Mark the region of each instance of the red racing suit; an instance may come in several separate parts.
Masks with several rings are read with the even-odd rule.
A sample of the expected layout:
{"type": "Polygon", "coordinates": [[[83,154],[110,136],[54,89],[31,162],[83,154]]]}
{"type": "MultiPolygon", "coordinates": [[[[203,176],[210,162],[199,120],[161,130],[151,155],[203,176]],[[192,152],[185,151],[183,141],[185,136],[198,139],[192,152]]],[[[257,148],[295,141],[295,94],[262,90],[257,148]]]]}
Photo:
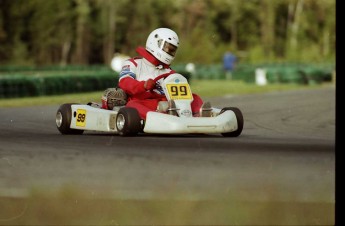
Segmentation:
{"type": "MultiPolygon", "coordinates": [[[[118,86],[122,89],[127,93],[128,97],[126,106],[135,108],[138,110],[139,114],[142,119],[146,119],[147,112],[152,111],[157,111],[157,106],[159,101],[165,101],[167,100],[164,94],[164,92],[161,86],[162,78],[156,82],[156,88],[151,91],[145,90],[144,85],[145,81],[149,79],[154,79],[159,76],[163,74],[171,74],[176,73],[170,67],[169,65],[164,64],[156,59],[154,56],[147,52],[145,48],[139,46],[136,51],[139,53],[140,57],[132,58],[124,61],[119,77],[119,81],[118,86]]],[[[192,111],[194,113],[198,113],[203,103],[202,99],[197,95],[193,93],[193,101],[191,105],[192,111]]]]}

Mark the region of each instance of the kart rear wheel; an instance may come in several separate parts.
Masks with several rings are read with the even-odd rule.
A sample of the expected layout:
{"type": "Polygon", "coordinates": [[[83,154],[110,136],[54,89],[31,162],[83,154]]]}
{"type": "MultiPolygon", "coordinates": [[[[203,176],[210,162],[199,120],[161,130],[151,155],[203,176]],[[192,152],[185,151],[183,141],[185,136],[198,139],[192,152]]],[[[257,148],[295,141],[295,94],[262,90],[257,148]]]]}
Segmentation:
{"type": "Polygon", "coordinates": [[[83,130],[71,129],[70,127],[72,116],[71,104],[62,104],[57,111],[56,116],[56,125],[61,134],[66,134],[79,135],[83,133],[85,131],[83,130]]]}
{"type": "Polygon", "coordinates": [[[119,110],[119,111],[116,118],[116,126],[118,133],[122,136],[132,136],[136,135],[140,132],[142,131],[141,120],[141,119],[137,110],[138,109],[128,107],[124,107],[119,110]]]}
{"type": "Polygon", "coordinates": [[[220,113],[221,115],[224,112],[229,110],[234,112],[237,120],[238,127],[236,131],[229,132],[225,133],[223,133],[221,134],[225,137],[238,137],[241,133],[243,129],[243,127],[244,121],[242,112],[238,108],[234,107],[225,107],[227,108],[223,108],[220,113]]]}

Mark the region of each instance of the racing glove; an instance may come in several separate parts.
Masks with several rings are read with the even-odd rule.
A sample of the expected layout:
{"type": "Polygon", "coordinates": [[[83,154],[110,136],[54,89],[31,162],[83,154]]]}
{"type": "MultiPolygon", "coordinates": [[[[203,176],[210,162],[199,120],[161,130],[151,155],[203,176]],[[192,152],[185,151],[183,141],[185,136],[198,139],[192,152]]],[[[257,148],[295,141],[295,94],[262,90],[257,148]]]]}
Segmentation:
{"type": "Polygon", "coordinates": [[[152,79],[148,79],[146,82],[145,80],[144,87],[146,90],[153,90],[155,88],[156,84],[154,80],[152,79]]]}

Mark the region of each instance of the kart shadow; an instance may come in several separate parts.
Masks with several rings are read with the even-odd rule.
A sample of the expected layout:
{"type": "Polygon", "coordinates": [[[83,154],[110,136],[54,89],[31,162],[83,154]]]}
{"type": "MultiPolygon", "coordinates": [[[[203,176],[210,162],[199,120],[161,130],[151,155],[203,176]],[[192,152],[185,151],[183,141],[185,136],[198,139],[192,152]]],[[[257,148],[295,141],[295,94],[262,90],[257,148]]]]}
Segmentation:
{"type": "MultiPolygon", "coordinates": [[[[220,134],[201,134],[197,133],[193,134],[155,134],[144,133],[140,133],[134,136],[125,136],[128,137],[134,138],[149,137],[159,137],[166,138],[170,137],[175,138],[212,138],[225,138],[220,134]]],[[[101,132],[84,132],[83,136],[111,136],[122,137],[118,134],[104,132],[100,133],[101,132]]]]}
{"type": "Polygon", "coordinates": [[[195,133],[197,134],[140,134],[140,136],[147,137],[145,136],[154,137],[173,137],[194,138],[210,137],[215,138],[222,138],[223,136],[219,134],[199,134],[195,133]]]}

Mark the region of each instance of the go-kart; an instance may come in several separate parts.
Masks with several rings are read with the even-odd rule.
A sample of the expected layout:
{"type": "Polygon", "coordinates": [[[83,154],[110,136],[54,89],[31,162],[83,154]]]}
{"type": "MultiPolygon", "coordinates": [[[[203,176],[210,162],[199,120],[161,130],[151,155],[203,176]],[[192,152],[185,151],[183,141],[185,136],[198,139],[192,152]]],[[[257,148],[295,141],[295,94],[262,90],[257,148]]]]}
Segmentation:
{"type": "Polygon", "coordinates": [[[109,132],[125,136],[134,136],[141,133],[156,134],[220,134],[226,137],[236,137],[240,135],[242,131],[244,122],[242,112],[236,107],[226,107],[221,109],[212,107],[208,104],[203,106],[199,115],[193,115],[191,109],[191,104],[193,97],[190,86],[186,78],[180,74],[174,72],[174,74],[159,76],[154,80],[164,79],[162,83],[162,87],[168,101],[162,102],[161,109],[157,108],[157,111],[148,112],[146,116],[146,120],[141,119],[137,109],[124,106],[116,106],[111,110],[101,108],[100,105],[91,103],[85,104],[73,104],[67,103],[60,106],[56,114],[56,125],[61,134],[81,134],[85,131],[92,131],[109,132]]]}

